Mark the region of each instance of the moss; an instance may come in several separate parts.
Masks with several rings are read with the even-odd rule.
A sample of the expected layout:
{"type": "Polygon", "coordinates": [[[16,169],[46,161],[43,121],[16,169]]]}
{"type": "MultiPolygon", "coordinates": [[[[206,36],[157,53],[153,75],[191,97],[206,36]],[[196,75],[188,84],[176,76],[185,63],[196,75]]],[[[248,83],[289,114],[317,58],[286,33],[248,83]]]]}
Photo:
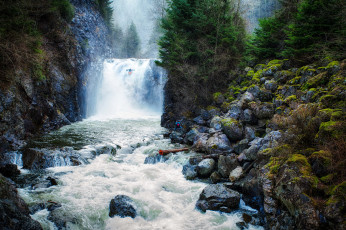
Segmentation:
{"type": "Polygon", "coordinates": [[[286,163],[291,163],[293,162],[302,164],[302,166],[306,166],[310,167],[310,165],[307,158],[304,156],[300,154],[293,154],[287,159],[286,163]]]}
{"type": "Polygon", "coordinates": [[[53,0],[52,4],[54,8],[54,10],[57,10],[64,19],[69,22],[73,19],[74,15],[74,8],[72,4],[71,4],[69,0],[53,0]]]}
{"type": "Polygon", "coordinates": [[[325,176],[320,178],[321,181],[326,184],[329,183],[331,183],[332,182],[334,177],[335,177],[336,174],[334,173],[330,174],[329,174],[325,176]]]}
{"type": "Polygon", "coordinates": [[[256,71],[265,69],[266,65],[262,64],[257,64],[254,69],[256,70],[256,71]]]}
{"type": "Polygon", "coordinates": [[[323,165],[327,166],[328,167],[331,163],[332,159],[330,158],[332,158],[332,154],[330,152],[322,150],[319,150],[321,151],[315,152],[308,158],[311,159],[320,159],[322,161],[323,165]]]}
{"type": "Polygon", "coordinates": [[[301,88],[304,90],[311,89],[309,88],[323,87],[329,83],[330,78],[325,71],[309,79],[301,88]]]}
{"type": "Polygon", "coordinates": [[[346,181],[343,182],[337,185],[332,189],[331,194],[331,195],[339,197],[344,199],[345,201],[346,197],[346,181]]]}
{"type": "Polygon", "coordinates": [[[42,65],[38,63],[35,63],[33,67],[32,73],[33,75],[38,81],[42,81],[46,80],[46,76],[44,75],[44,71],[42,65]]]}
{"type": "Polygon", "coordinates": [[[316,138],[325,139],[335,138],[339,138],[341,134],[342,136],[343,130],[338,127],[342,127],[342,122],[336,121],[329,121],[327,122],[322,122],[320,125],[318,135],[317,133],[316,138]]]}
{"type": "Polygon", "coordinates": [[[213,94],[213,98],[215,101],[218,100],[219,97],[222,96],[223,96],[221,92],[217,92],[213,94]]]}
{"type": "Polygon", "coordinates": [[[340,62],[338,61],[333,61],[329,63],[326,67],[326,68],[330,69],[328,68],[333,68],[337,66],[339,67],[340,66],[340,62]]]}
{"type": "Polygon", "coordinates": [[[338,121],[344,119],[346,117],[345,114],[345,113],[338,109],[335,110],[337,111],[334,111],[331,115],[331,120],[334,121],[338,121]]]}
{"type": "Polygon", "coordinates": [[[252,70],[250,70],[247,74],[246,76],[249,77],[251,77],[256,73],[252,70]]]}
{"type": "Polygon", "coordinates": [[[287,103],[292,101],[296,101],[297,100],[297,96],[296,95],[292,95],[290,96],[284,99],[286,100],[283,100],[287,103]]]}
{"type": "Polygon", "coordinates": [[[324,105],[330,107],[335,103],[338,101],[338,100],[337,96],[328,94],[323,96],[322,96],[319,101],[324,105]]]}
{"type": "Polygon", "coordinates": [[[232,127],[233,124],[235,124],[240,127],[241,127],[241,124],[236,119],[230,118],[224,118],[226,119],[222,119],[221,122],[222,126],[228,127],[232,127]]]}
{"type": "Polygon", "coordinates": [[[263,76],[263,72],[265,72],[261,69],[262,70],[259,70],[254,74],[252,78],[252,82],[259,83],[260,82],[260,78],[263,76]]]}
{"type": "Polygon", "coordinates": [[[280,64],[280,65],[283,64],[284,60],[283,60],[273,59],[275,60],[272,60],[266,65],[269,66],[280,64]]]}
{"type": "Polygon", "coordinates": [[[295,84],[299,84],[301,77],[302,76],[298,76],[294,78],[289,81],[289,84],[292,84],[290,85],[295,84]]]}
{"type": "Polygon", "coordinates": [[[235,98],[231,96],[227,98],[228,103],[229,102],[233,102],[235,99],[235,98]]]}
{"type": "Polygon", "coordinates": [[[229,102],[224,102],[221,106],[222,111],[228,111],[230,107],[231,103],[229,102]]]}
{"type": "Polygon", "coordinates": [[[282,161],[282,159],[278,157],[271,157],[268,164],[266,166],[270,171],[271,174],[277,174],[279,169],[280,169],[282,161]]]}
{"type": "MultiPolygon", "coordinates": [[[[246,87],[250,85],[250,82],[247,80],[245,80],[241,82],[240,86],[242,87],[246,87]]],[[[252,79],[252,76],[251,77],[252,79]]]]}
{"type": "Polygon", "coordinates": [[[207,111],[214,110],[212,109],[218,110],[218,108],[214,106],[209,105],[206,109],[207,111]]]}
{"type": "Polygon", "coordinates": [[[232,85],[230,85],[228,89],[230,90],[230,92],[236,95],[239,94],[241,89],[240,88],[240,87],[232,85]]]}

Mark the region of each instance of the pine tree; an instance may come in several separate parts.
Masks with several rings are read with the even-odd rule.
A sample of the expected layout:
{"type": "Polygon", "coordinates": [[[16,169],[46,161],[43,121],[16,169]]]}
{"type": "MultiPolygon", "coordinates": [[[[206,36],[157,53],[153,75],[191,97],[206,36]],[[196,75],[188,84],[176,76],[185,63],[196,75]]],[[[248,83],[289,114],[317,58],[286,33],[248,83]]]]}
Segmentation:
{"type": "Polygon", "coordinates": [[[127,31],[126,35],[124,39],[124,52],[126,57],[129,58],[138,57],[138,56],[140,52],[140,41],[135,24],[132,21],[127,31]]]}

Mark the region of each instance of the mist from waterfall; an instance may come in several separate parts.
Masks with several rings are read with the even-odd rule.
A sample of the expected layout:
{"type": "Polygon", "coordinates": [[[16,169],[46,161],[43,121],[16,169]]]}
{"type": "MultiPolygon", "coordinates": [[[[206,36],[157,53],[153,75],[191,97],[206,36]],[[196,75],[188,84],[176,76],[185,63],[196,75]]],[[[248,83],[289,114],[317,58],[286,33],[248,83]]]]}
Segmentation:
{"type": "Polygon", "coordinates": [[[96,101],[96,113],[94,117],[98,119],[117,118],[141,118],[149,116],[155,116],[159,117],[162,113],[163,99],[163,87],[165,79],[165,71],[161,68],[156,66],[154,60],[150,59],[109,59],[104,62],[103,78],[100,84],[96,101]]]}

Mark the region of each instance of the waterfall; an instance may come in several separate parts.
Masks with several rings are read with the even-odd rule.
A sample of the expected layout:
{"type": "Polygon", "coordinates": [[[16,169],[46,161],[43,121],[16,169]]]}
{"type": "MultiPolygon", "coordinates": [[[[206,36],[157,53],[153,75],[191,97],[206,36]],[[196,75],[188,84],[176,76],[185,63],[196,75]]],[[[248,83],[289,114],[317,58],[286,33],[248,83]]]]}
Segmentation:
{"type": "Polygon", "coordinates": [[[157,67],[153,59],[109,59],[104,61],[103,78],[99,85],[98,94],[96,100],[96,113],[95,117],[98,119],[117,118],[136,118],[150,116],[159,116],[162,114],[163,100],[163,89],[165,78],[165,72],[162,68],[157,67]]]}

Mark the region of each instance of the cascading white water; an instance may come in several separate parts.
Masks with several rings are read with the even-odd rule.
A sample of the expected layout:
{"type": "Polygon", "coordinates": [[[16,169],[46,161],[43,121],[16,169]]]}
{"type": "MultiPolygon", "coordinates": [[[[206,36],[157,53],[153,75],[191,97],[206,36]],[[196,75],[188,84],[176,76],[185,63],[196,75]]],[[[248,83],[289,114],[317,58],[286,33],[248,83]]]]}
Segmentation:
{"type": "Polygon", "coordinates": [[[162,112],[164,79],[165,71],[155,65],[154,60],[150,59],[112,59],[104,61],[103,79],[100,85],[99,95],[96,101],[96,114],[95,118],[99,119],[108,118],[135,118],[151,116],[160,116],[162,112]]]}

